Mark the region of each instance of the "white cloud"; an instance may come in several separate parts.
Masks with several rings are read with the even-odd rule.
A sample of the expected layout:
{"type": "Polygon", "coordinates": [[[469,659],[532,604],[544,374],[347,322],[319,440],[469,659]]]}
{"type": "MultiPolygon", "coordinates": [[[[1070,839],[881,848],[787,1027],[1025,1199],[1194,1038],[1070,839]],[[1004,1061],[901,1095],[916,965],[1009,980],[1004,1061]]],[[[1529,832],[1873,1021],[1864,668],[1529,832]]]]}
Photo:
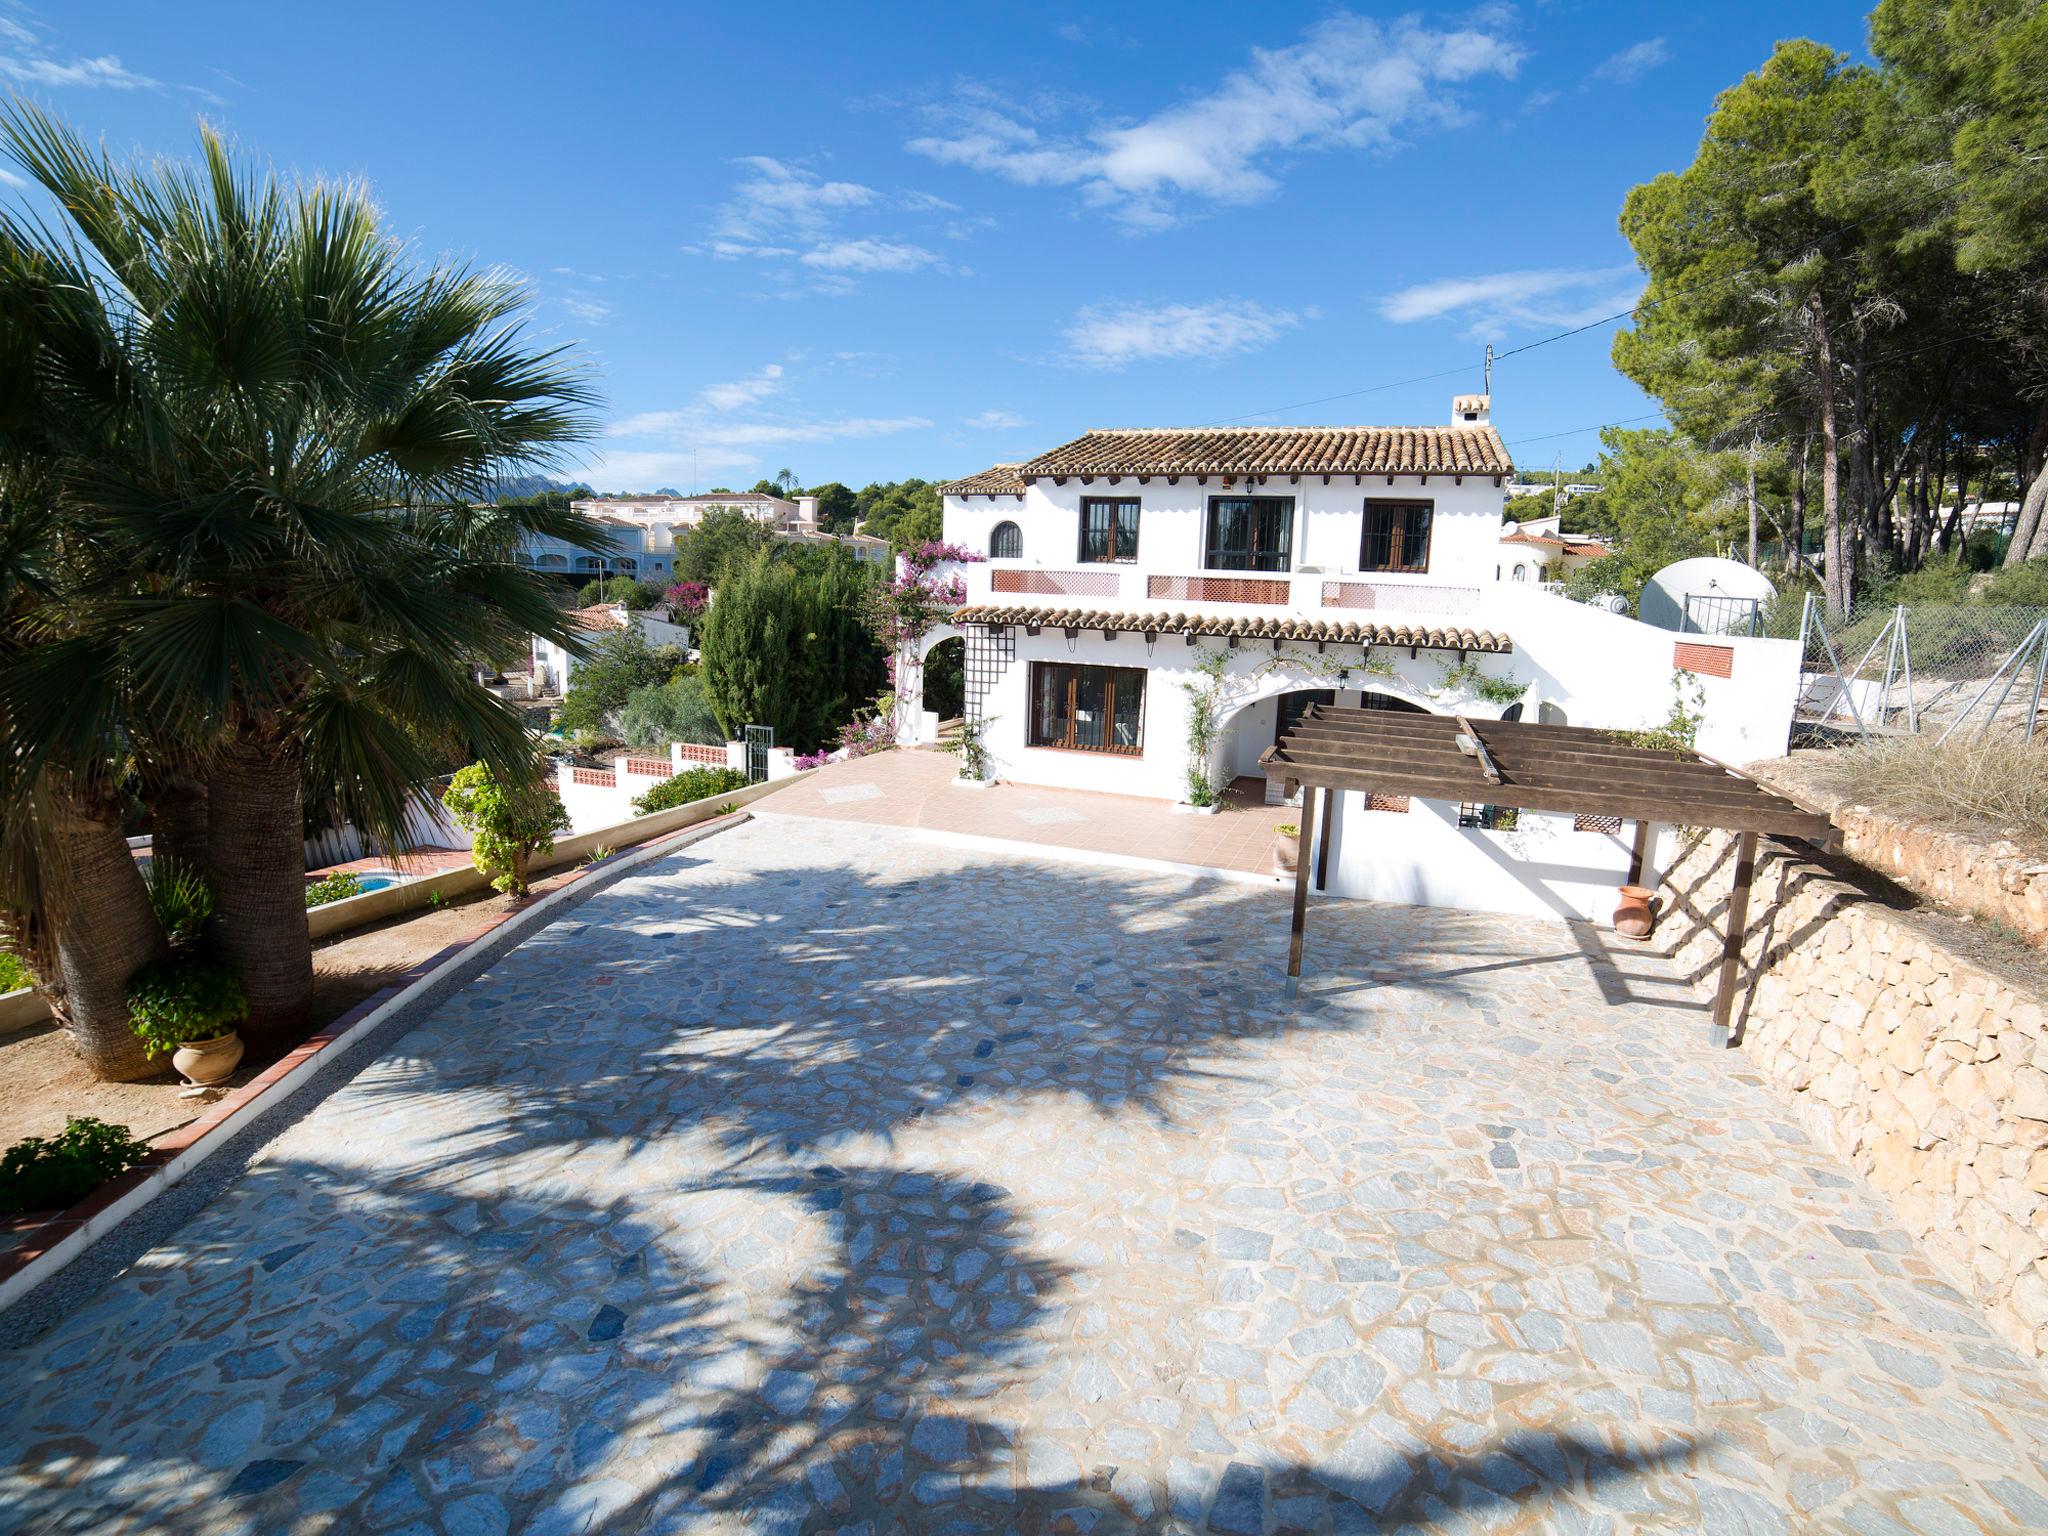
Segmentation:
{"type": "Polygon", "coordinates": [[[810,171],[767,156],[748,156],[737,162],[751,172],[737,184],[713,227],[715,235],[737,246],[753,246],[763,241],[795,237],[819,239],[831,229],[837,216],[845,210],[870,206],[880,198],[874,189],[858,183],[823,179],[810,171]]]}
{"type": "Polygon", "coordinates": [[[158,81],[127,69],[116,55],[61,60],[36,52],[14,55],[0,54],[0,76],[23,85],[48,88],[99,87],[128,90],[158,88],[158,81]]]}
{"type": "Polygon", "coordinates": [[[26,191],[30,188],[31,184],[27,179],[3,167],[0,167],[0,185],[16,190],[26,191]]]}
{"type": "Polygon", "coordinates": [[[1019,413],[1007,409],[991,408],[965,420],[962,424],[970,429],[985,430],[1005,430],[1021,428],[1029,425],[1028,419],[1019,413]]]}
{"type": "Polygon", "coordinates": [[[1670,52],[1665,39],[1660,36],[1637,43],[1606,58],[1591,73],[1592,79],[1626,83],[1631,82],[1669,60],[1670,52]]]}
{"type": "Polygon", "coordinates": [[[1286,155],[1314,150],[1391,148],[1403,129],[1455,124],[1465,116],[1452,88],[1483,75],[1513,77],[1522,51],[1500,34],[1500,17],[1483,10],[1473,27],[1442,32],[1409,17],[1386,24],[1342,13],[1317,24],[1298,43],[1279,49],[1254,49],[1249,64],[1184,102],[1131,124],[1099,120],[1074,133],[1048,133],[1037,125],[1049,112],[979,87],[964,88],[951,102],[931,109],[936,131],[909,141],[908,148],[938,162],[979,170],[1027,186],[1069,186],[1134,229],[1158,229],[1179,221],[1182,197],[1236,205],[1266,197],[1278,186],[1276,162],[1286,155]]]}
{"type": "Polygon", "coordinates": [[[597,323],[606,320],[613,312],[613,307],[610,303],[581,294],[571,294],[560,297],[557,301],[573,318],[588,323],[597,323]]]}
{"type": "Polygon", "coordinates": [[[745,379],[707,386],[698,396],[699,403],[712,410],[729,411],[754,403],[779,391],[784,370],[780,364],[768,364],[756,374],[745,379]]]}
{"type": "Polygon", "coordinates": [[[1467,334],[1477,337],[1540,326],[1567,327],[1586,323],[1628,307],[1641,292],[1642,280],[1633,265],[1595,268],[1527,270],[1435,280],[1405,288],[1382,298],[1378,307],[1382,317],[1398,325],[1455,316],[1467,322],[1467,334]]]}
{"type": "Polygon", "coordinates": [[[856,239],[829,242],[815,247],[798,258],[805,266],[834,271],[873,272],[907,272],[937,263],[940,259],[934,252],[913,244],[869,239],[856,239]]]}
{"type": "Polygon", "coordinates": [[[1133,303],[1091,306],[1080,310],[1062,332],[1067,348],[1063,360],[1077,366],[1113,370],[1138,362],[1172,359],[1214,359],[1268,345],[1298,323],[1298,316],[1244,300],[1226,299],[1198,305],[1133,303]]]}

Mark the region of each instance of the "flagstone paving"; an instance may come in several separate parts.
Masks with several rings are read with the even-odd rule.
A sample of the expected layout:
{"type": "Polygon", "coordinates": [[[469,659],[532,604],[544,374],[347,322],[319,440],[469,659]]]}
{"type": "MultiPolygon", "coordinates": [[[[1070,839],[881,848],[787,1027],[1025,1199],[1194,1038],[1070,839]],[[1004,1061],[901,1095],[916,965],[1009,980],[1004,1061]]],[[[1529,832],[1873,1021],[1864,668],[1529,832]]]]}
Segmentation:
{"type": "Polygon", "coordinates": [[[2048,1528],[2048,1388],[1933,1271],[1863,1183],[1800,1132],[1739,1055],[1707,1048],[1698,1004],[1654,955],[1604,953],[1590,930],[1418,909],[1319,904],[1302,997],[1284,997],[1285,896],[1251,886],[940,849],[900,830],[766,815],[624,879],[505,958],[274,1143],[210,1208],[32,1344],[0,1359],[0,1523],[13,1530],[521,1532],[1323,1530],[1996,1532],[2048,1528]]]}

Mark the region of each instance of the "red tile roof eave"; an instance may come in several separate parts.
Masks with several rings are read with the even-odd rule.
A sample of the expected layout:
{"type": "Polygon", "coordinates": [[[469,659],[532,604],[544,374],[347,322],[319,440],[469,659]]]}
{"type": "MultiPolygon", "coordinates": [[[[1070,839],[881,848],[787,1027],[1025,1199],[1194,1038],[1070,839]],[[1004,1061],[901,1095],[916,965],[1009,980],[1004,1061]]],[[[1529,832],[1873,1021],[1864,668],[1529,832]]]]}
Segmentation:
{"type": "Polygon", "coordinates": [[[1315,474],[1482,475],[1504,479],[1513,472],[1511,457],[1491,425],[1470,427],[1349,427],[1193,429],[1095,429],[1018,467],[1020,480],[1132,475],[1257,476],[1315,474]]]}

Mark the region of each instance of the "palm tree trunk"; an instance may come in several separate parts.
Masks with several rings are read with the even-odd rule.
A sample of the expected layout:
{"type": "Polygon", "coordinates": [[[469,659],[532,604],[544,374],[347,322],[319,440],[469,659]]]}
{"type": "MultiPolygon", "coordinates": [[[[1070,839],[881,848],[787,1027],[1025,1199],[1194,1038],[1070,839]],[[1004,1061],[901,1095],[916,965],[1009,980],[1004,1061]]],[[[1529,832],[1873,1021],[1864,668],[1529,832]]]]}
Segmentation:
{"type": "Polygon", "coordinates": [[[298,742],[282,733],[255,733],[227,749],[209,779],[207,869],[217,873],[219,887],[214,929],[226,957],[238,971],[250,1011],[244,1031],[254,1043],[293,1044],[304,1029],[314,973],[305,914],[304,815],[302,801],[302,750],[298,742]]]}
{"type": "MultiPolygon", "coordinates": [[[[2028,441],[2021,446],[2020,483],[2027,485],[2003,563],[2007,566],[2019,565],[2039,554],[2048,553],[2048,539],[2043,532],[2048,523],[2048,448],[2048,405],[2037,413],[2028,441]],[[2027,473],[2030,463],[2035,473],[2027,473]]],[[[1988,498],[1993,477],[1986,471],[1984,495],[1988,498]]]]}
{"type": "Polygon", "coordinates": [[[197,871],[208,874],[208,793],[205,781],[180,767],[143,772],[144,794],[150,813],[153,857],[169,859],[197,871]]]}
{"type": "Polygon", "coordinates": [[[55,813],[58,858],[45,886],[47,907],[54,927],[58,986],[43,989],[69,1027],[73,1045],[94,1075],[104,1080],[133,1081],[157,1074],[163,1065],[151,1062],[130,1027],[125,985],[137,969],[168,951],[135,860],[126,843],[118,813],[97,813],[80,804],[60,804],[55,813]]]}

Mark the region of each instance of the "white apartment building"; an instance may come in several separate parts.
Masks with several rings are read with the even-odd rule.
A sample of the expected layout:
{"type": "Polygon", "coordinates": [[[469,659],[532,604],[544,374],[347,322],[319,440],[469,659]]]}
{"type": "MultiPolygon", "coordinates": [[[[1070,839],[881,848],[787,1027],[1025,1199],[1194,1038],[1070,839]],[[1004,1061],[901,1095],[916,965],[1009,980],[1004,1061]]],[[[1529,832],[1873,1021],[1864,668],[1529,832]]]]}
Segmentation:
{"type": "MultiPolygon", "coordinates": [[[[1261,776],[1260,758],[1309,703],[1631,728],[1664,722],[1679,684],[1704,702],[1699,750],[1736,763],[1784,753],[1797,689],[1798,647],[1787,641],[1682,637],[1548,593],[1503,573],[1503,503],[1512,465],[1482,395],[1456,397],[1450,426],[1096,430],[1038,457],[942,485],[945,537],[989,558],[948,568],[965,585],[966,603],[898,663],[899,740],[920,741],[933,724],[921,707],[922,658],[937,644],[962,640],[967,714],[982,721],[997,778],[1183,801],[1193,766],[1215,780],[1261,776]],[[1206,657],[1222,656],[1217,737],[1200,765],[1191,762],[1189,727],[1206,657]]],[[[1525,813],[1513,839],[1528,849],[1560,837],[1569,845],[1530,855],[1552,874],[1503,877],[1483,807],[1380,807],[1348,794],[1331,877],[1333,892],[1547,914],[1590,913],[1619,880],[1629,852],[1620,837],[1525,813]]]]}
{"type": "Polygon", "coordinates": [[[808,544],[835,542],[846,546],[856,559],[880,564],[889,558],[888,541],[859,534],[833,535],[818,529],[816,496],[781,498],[759,493],[719,492],[687,497],[641,496],[584,499],[571,502],[571,510],[600,526],[610,537],[610,549],[598,553],[556,539],[528,537],[514,554],[515,562],[546,572],[588,579],[624,575],[665,583],[673,573],[676,535],[696,527],[712,510],[733,509],[750,516],[784,542],[808,544]]]}

